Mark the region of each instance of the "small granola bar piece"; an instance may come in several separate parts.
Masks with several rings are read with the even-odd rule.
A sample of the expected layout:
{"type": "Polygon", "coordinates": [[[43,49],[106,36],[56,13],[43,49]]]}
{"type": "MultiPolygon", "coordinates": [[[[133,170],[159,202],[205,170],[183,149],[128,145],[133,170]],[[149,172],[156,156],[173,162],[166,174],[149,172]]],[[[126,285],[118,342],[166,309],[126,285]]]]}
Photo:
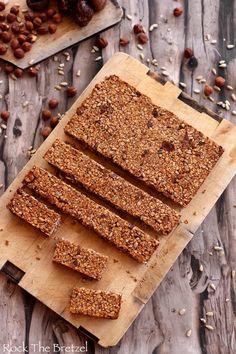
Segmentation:
{"type": "Polygon", "coordinates": [[[114,213],[102,206],[98,204],[76,189],[67,184],[60,179],[41,168],[34,166],[32,170],[27,174],[23,182],[29,188],[33,190],[39,195],[63,212],[73,217],[79,221],[85,226],[90,228],[106,240],[111,242],[118,248],[136,260],[141,263],[146,263],[151,257],[158,246],[159,242],[145,233],[137,227],[124,220],[114,213]]]}
{"type": "Polygon", "coordinates": [[[84,288],[77,288],[79,287],[73,289],[71,297],[70,308],[70,312],[74,314],[79,314],[84,315],[101,318],[112,319],[116,319],[118,318],[121,305],[121,295],[116,293],[84,288]]]}
{"type": "Polygon", "coordinates": [[[185,206],[190,202],[223,153],[223,148],[169,111],[153,104],[150,98],[142,94],[130,85],[113,75],[96,85],[92,92],[77,109],[77,113],[70,119],[65,128],[65,132],[83,142],[91,149],[110,159],[115,163],[148,185],[180,205],[185,206]]]}
{"type": "Polygon", "coordinates": [[[101,254],[97,252],[92,249],[83,248],[66,240],[61,240],[56,244],[56,248],[54,254],[53,261],[60,264],[86,275],[97,280],[101,279],[102,273],[107,268],[108,257],[101,254]]]}
{"type": "Polygon", "coordinates": [[[7,206],[11,212],[41,231],[48,236],[51,236],[58,228],[61,222],[61,218],[59,214],[54,211],[50,209],[44,204],[40,202],[36,199],[22,190],[23,189],[18,189],[11,200],[7,206]]]}
{"type": "Polygon", "coordinates": [[[162,202],[146,193],[142,190],[133,185],[115,173],[107,169],[86,155],[69,145],[57,139],[51,148],[47,152],[44,157],[49,163],[61,171],[65,173],[68,178],[73,182],[82,184],[85,188],[101,197],[118,208],[140,219],[145,223],[152,227],[154,230],[163,234],[168,234],[178,225],[180,217],[178,213],[162,202]]]}

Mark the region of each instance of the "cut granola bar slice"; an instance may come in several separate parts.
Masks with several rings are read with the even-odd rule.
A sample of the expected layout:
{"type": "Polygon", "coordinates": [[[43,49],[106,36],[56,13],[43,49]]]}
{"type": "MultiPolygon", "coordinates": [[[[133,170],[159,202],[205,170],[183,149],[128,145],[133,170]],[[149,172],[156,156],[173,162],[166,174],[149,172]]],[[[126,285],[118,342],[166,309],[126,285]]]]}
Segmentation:
{"type": "Polygon", "coordinates": [[[102,273],[107,268],[108,257],[101,254],[97,252],[92,249],[83,248],[66,240],[61,240],[57,242],[55,251],[53,259],[54,262],[61,264],[88,276],[95,279],[101,279],[102,273]]]}
{"type": "Polygon", "coordinates": [[[48,236],[51,236],[58,228],[61,222],[61,218],[59,214],[54,211],[50,209],[44,204],[40,202],[36,199],[21,189],[18,189],[11,200],[7,206],[10,211],[22,219],[41,231],[48,236]]]}
{"type": "Polygon", "coordinates": [[[85,226],[90,228],[103,238],[112,243],[118,248],[129,255],[140,263],[146,263],[151,257],[157,248],[159,243],[157,240],[145,233],[139,228],[128,222],[109,210],[95,202],[79,191],[64,182],[44,169],[34,166],[32,170],[28,173],[23,182],[29,188],[33,190],[42,197],[46,199],[50,203],[65,213],[77,219],[85,226]]]}
{"type": "Polygon", "coordinates": [[[116,293],[84,288],[77,288],[79,287],[73,289],[71,297],[70,310],[71,313],[76,314],[86,315],[101,318],[114,319],[118,318],[121,305],[121,295],[116,293]]]}
{"type": "Polygon", "coordinates": [[[168,234],[178,225],[180,217],[176,211],[157,199],[144,192],[144,191],[133,185],[115,173],[107,169],[86,155],[69,145],[57,139],[52,146],[47,152],[44,157],[49,163],[64,172],[71,181],[82,184],[85,188],[101,197],[112,204],[116,207],[134,216],[139,218],[154,229],[154,230],[163,234],[168,234]]]}

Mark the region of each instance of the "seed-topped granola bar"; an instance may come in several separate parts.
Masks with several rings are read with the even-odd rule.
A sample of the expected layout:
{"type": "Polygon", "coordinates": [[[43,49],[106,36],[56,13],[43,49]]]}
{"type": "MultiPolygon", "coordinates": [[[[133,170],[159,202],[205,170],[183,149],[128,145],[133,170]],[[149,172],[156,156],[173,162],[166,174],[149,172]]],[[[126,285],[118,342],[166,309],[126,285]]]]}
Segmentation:
{"type": "Polygon", "coordinates": [[[150,258],[159,244],[157,240],[151,237],[135,226],[129,223],[114,213],[102,206],[96,203],[79,191],[67,184],[44,169],[34,166],[32,170],[25,176],[23,183],[60,210],[80,221],[83,225],[92,229],[99,235],[112,243],[118,248],[139,262],[146,263],[150,258]]]}
{"type": "Polygon", "coordinates": [[[223,152],[223,148],[219,146],[200,132],[180,119],[169,111],[153,104],[149,98],[124,81],[113,75],[96,85],[92,92],[84,101],[75,114],[65,127],[65,132],[85,143],[89,147],[111,160],[173,201],[184,206],[189,203],[219,159],[223,152]]]}
{"type": "Polygon", "coordinates": [[[60,224],[61,220],[60,215],[54,211],[50,209],[45,205],[21,189],[18,189],[11,200],[7,206],[10,211],[22,219],[41,231],[48,236],[51,236],[58,228],[60,224]]]}
{"type": "Polygon", "coordinates": [[[48,162],[62,171],[74,182],[80,183],[91,192],[96,194],[117,207],[117,208],[127,212],[132,215],[139,218],[158,232],[165,234],[169,233],[178,225],[180,217],[174,210],[157,199],[151,196],[127,181],[115,173],[107,169],[86,155],[69,145],[57,139],[51,148],[47,152],[44,157],[48,162]]]}
{"type": "Polygon", "coordinates": [[[83,248],[77,245],[66,240],[61,240],[57,242],[56,247],[54,254],[53,261],[57,263],[61,264],[97,280],[101,279],[102,273],[107,268],[108,257],[101,254],[97,252],[92,249],[83,248]]]}
{"type": "Polygon", "coordinates": [[[84,288],[74,288],[71,295],[70,312],[74,314],[79,314],[91,316],[101,318],[114,319],[118,318],[121,305],[121,295],[111,292],[106,292],[101,290],[97,290],[84,288]]]}

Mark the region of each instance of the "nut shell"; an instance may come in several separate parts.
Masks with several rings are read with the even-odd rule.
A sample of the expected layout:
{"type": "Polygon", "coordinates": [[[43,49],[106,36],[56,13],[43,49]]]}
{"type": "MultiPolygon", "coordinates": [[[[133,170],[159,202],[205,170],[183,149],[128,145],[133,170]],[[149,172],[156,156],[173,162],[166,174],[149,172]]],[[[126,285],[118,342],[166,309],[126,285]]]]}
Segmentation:
{"type": "Polygon", "coordinates": [[[78,2],[75,9],[75,19],[79,26],[83,27],[87,25],[90,21],[92,18],[94,14],[94,11],[90,6],[86,0],[78,0],[78,2]]]}

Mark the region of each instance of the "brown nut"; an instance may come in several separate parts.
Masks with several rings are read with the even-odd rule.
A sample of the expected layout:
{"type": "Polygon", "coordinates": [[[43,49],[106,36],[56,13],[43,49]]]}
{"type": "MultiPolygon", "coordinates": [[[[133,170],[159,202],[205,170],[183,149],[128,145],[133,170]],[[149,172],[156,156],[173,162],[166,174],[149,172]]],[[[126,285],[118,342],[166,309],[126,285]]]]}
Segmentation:
{"type": "Polygon", "coordinates": [[[219,76],[215,78],[215,85],[219,87],[220,88],[224,86],[225,84],[225,79],[223,77],[219,76]]]}
{"type": "Polygon", "coordinates": [[[18,78],[22,77],[24,72],[22,69],[18,68],[17,67],[14,71],[14,75],[18,78]]]}
{"type": "Polygon", "coordinates": [[[8,120],[10,116],[10,112],[8,111],[3,111],[3,113],[2,111],[0,115],[3,120],[6,121],[8,120]]]}
{"type": "Polygon", "coordinates": [[[8,31],[10,27],[7,23],[4,22],[0,24],[0,27],[2,31],[8,31]]]}
{"type": "Polygon", "coordinates": [[[127,37],[121,37],[119,42],[121,46],[125,46],[129,44],[130,41],[129,40],[127,37]]]}
{"type": "Polygon", "coordinates": [[[55,24],[49,24],[48,26],[48,30],[50,34],[52,34],[56,32],[57,30],[57,25],[55,24]]]}
{"type": "Polygon", "coordinates": [[[71,86],[67,88],[67,96],[70,97],[74,97],[77,93],[77,89],[73,86],[71,86]]]}
{"type": "Polygon", "coordinates": [[[24,57],[24,50],[22,48],[19,48],[15,49],[13,53],[16,58],[20,59],[24,57]]]}
{"type": "Polygon", "coordinates": [[[20,46],[20,44],[17,38],[13,38],[10,43],[11,48],[14,49],[21,47],[20,46]]]}
{"type": "Polygon", "coordinates": [[[60,119],[56,116],[52,116],[54,117],[51,117],[50,122],[51,127],[53,128],[58,124],[59,120],[60,119]]]}
{"type": "Polygon", "coordinates": [[[44,12],[40,13],[38,16],[42,21],[43,23],[47,21],[48,19],[48,17],[46,13],[44,12]]]}
{"type": "Polygon", "coordinates": [[[46,126],[42,129],[41,133],[44,138],[47,138],[50,134],[52,132],[52,128],[50,126],[46,126]]]}
{"type": "Polygon", "coordinates": [[[47,16],[49,17],[47,18],[51,18],[56,14],[56,10],[52,8],[49,8],[46,12],[47,16]]]}
{"type": "Polygon", "coordinates": [[[178,17],[182,15],[183,11],[183,9],[181,8],[175,8],[173,12],[173,15],[176,17],[178,17]]]}
{"type": "Polygon", "coordinates": [[[29,76],[33,77],[37,76],[38,72],[38,70],[34,67],[30,67],[28,70],[28,72],[29,76]]]}
{"type": "Polygon", "coordinates": [[[11,13],[8,13],[6,17],[8,23],[11,23],[15,22],[17,18],[15,14],[11,13]]]}
{"type": "Polygon", "coordinates": [[[9,43],[11,41],[12,37],[11,33],[6,31],[5,31],[1,33],[1,38],[4,43],[9,43]]]}
{"type": "Polygon", "coordinates": [[[48,103],[48,105],[50,109],[54,109],[58,106],[59,102],[58,100],[53,98],[54,99],[50,99],[48,103]]]}
{"type": "Polygon", "coordinates": [[[39,17],[35,17],[33,21],[34,28],[38,28],[39,27],[42,25],[42,21],[39,17]]]}
{"type": "Polygon", "coordinates": [[[6,10],[5,9],[5,3],[4,2],[0,2],[0,11],[6,10]]]}
{"type": "Polygon", "coordinates": [[[43,110],[42,111],[42,119],[45,121],[51,118],[52,116],[52,114],[50,110],[45,109],[43,110]]]}
{"type": "Polygon", "coordinates": [[[33,34],[29,34],[27,37],[27,41],[31,43],[32,43],[36,42],[37,38],[37,36],[33,34]]]}
{"type": "Polygon", "coordinates": [[[32,44],[29,42],[25,41],[22,45],[22,49],[26,52],[30,51],[32,47],[32,44]]]}
{"type": "Polygon", "coordinates": [[[61,23],[62,22],[62,18],[61,14],[57,13],[52,17],[53,22],[57,24],[61,23]]]}
{"type": "Polygon", "coordinates": [[[7,47],[3,44],[0,44],[0,55],[4,55],[7,51],[7,47]]]}
{"type": "Polygon", "coordinates": [[[12,73],[14,70],[14,66],[10,64],[6,64],[4,67],[4,71],[8,74],[12,73]]]}
{"type": "Polygon", "coordinates": [[[96,46],[101,49],[105,49],[103,48],[107,47],[108,43],[108,40],[106,38],[102,37],[100,37],[96,42],[96,46]]]}
{"type": "Polygon", "coordinates": [[[0,21],[5,21],[6,17],[5,14],[0,14],[0,21]]]}
{"type": "Polygon", "coordinates": [[[139,23],[140,24],[136,24],[133,26],[133,30],[135,34],[144,33],[145,33],[145,31],[143,25],[139,23]]]}
{"type": "Polygon", "coordinates": [[[192,57],[193,55],[193,50],[190,48],[185,48],[184,53],[184,57],[188,59],[192,57]]]}
{"type": "Polygon", "coordinates": [[[209,96],[213,93],[213,88],[210,86],[206,84],[204,88],[204,95],[208,97],[209,96]]]}
{"type": "Polygon", "coordinates": [[[148,36],[144,33],[139,33],[137,36],[138,42],[142,44],[146,44],[148,41],[148,36]]]}
{"type": "Polygon", "coordinates": [[[95,12],[96,10],[96,12],[102,10],[105,6],[107,2],[107,0],[90,0],[91,5],[95,12]]]}
{"type": "Polygon", "coordinates": [[[27,39],[26,35],[22,34],[20,34],[17,38],[20,44],[23,44],[27,39]]]}
{"type": "Polygon", "coordinates": [[[19,11],[19,6],[15,6],[17,5],[13,6],[10,8],[10,13],[15,14],[13,15],[18,15],[19,11]]]}
{"type": "Polygon", "coordinates": [[[48,33],[48,28],[45,26],[41,26],[37,29],[37,33],[41,35],[44,35],[48,33]]]}
{"type": "Polygon", "coordinates": [[[74,14],[76,22],[77,22],[80,27],[83,27],[87,25],[91,20],[94,14],[94,10],[86,0],[78,0],[74,14]]]}
{"type": "Polygon", "coordinates": [[[32,31],[34,28],[34,26],[32,22],[30,21],[26,21],[25,23],[25,27],[28,31],[32,31]]]}
{"type": "Polygon", "coordinates": [[[12,33],[16,34],[20,33],[20,26],[18,24],[14,23],[11,25],[11,29],[12,33]]]}
{"type": "Polygon", "coordinates": [[[26,21],[31,21],[32,22],[34,18],[34,16],[33,12],[29,11],[27,13],[26,12],[24,16],[26,21]]]}

